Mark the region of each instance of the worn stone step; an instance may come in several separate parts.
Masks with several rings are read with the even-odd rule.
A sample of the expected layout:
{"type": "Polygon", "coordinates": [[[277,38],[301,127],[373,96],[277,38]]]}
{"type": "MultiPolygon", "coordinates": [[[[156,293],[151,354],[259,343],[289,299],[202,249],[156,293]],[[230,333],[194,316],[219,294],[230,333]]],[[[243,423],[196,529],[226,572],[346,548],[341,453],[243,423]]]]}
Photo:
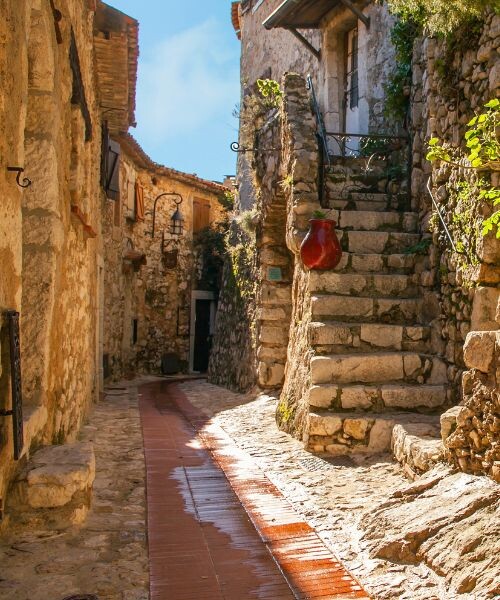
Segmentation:
{"type": "Polygon", "coordinates": [[[311,380],[313,384],[332,383],[385,383],[396,382],[442,384],[447,382],[447,365],[441,358],[412,352],[379,352],[377,353],[342,354],[324,356],[316,356],[311,359],[311,380]]]}
{"type": "Polygon", "coordinates": [[[306,447],[311,451],[319,453],[328,453],[334,455],[345,455],[357,453],[376,453],[387,452],[391,450],[393,431],[396,425],[406,425],[414,423],[435,423],[435,417],[414,413],[402,413],[398,412],[388,413],[334,413],[327,411],[315,410],[310,412],[305,440],[306,447]]]}
{"type": "Polygon", "coordinates": [[[418,229],[418,214],[413,212],[381,211],[366,210],[362,211],[350,210],[340,210],[336,220],[338,228],[361,231],[385,231],[416,232],[418,229]]]}
{"type": "Polygon", "coordinates": [[[425,270],[428,265],[428,257],[414,254],[366,254],[360,253],[344,252],[340,262],[336,269],[337,271],[348,272],[358,272],[365,273],[369,272],[382,273],[407,274],[411,274],[415,273],[416,265],[421,265],[420,270],[425,270]]]}
{"type": "Polygon", "coordinates": [[[356,353],[373,351],[382,348],[396,350],[426,352],[431,336],[431,327],[419,325],[412,326],[374,323],[353,323],[333,321],[321,321],[309,323],[309,342],[315,349],[317,354],[348,352],[356,353]]]}
{"type": "Polygon", "coordinates": [[[350,296],[347,300],[346,296],[338,294],[316,294],[311,297],[312,307],[312,315],[315,320],[336,320],[358,322],[373,322],[397,324],[404,324],[408,323],[417,324],[422,323],[423,316],[421,308],[422,304],[422,298],[380,298],[357,296],[350,296]]]}
{"type": "Polygon", "coordinates": [[[394,254],[401,253],[417,244],[421,239],[420,234],[394,231],[382,231],[338,230],[337,235],[341,243],[343,249],[348,252],[359,254],[394,254]]]}
{"type": "Polygon", "coordinates": [[[381,385],[373,384],[356,385],[335,383],[336,384],[318,384],[312,385],[308,392],[308,400],[311,407],[337,411],[362,411],[379,412],[399,410],[408,410],[422,412],[433,412],[447,405],[447,386],[443,384],[430,385],[412,384],[381,385]]]}
{"type": "Polygon", "coordinates": [[[439,417],[435,417],[432,421],[428,420],[412,423],[399,423],[394,426],[392,434],[391,446],[394,458],[401,464],[405,472],[411,479],[415,479],[420,475],[428,471],[444,458],[444,447],[440,435],[440,428],[439,417]]]}
{"type": "Polygon", "coordinates": [[[418,285],[419,279],[418,275],[361,273],[343,273],[332,271],[311,271],[310,275],[309,288],[312,293],[331,293],[343,295],[382,296],[413,297],[417,295],[419,290],[418,285]]]}
{"type": "Polygon", "coordinates": [[[389,211],[403,211],[408,210],[409,204],[409,200],[407,195],[393,195],[382,193],[369,193],[351,192],[347,197],[343,197],[330,193],[329,198],[329,203],[330,207],[339,210],[374,211],[380,212],[389,211]]]}

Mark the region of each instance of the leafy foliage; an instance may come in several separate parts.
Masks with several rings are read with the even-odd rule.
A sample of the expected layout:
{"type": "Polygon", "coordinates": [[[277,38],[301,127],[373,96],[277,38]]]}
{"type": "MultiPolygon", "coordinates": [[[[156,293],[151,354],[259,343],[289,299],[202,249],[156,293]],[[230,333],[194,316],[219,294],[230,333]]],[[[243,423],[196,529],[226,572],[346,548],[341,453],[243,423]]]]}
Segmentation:
{"type": "Polygon", "coordinates": [[[258,79],[256,83],[259,92],[266,102],[268,106],[276,108],[280,106],[283,97],[283,93],[278,82],[274,80],[270,79],[258,79]]]}
{"type": "Polygon", "coordinates": [[[411,21],[420,27],[428,35],[440,37],[446,37],[455,32],[457,28],[466,23],[480,18],[488,7],[496,4],[488,0],[388,0],[388,4],[392,13],[398,15],[402,21],[411,21]]]}
{"type": "Polygon", "coordinates": [[[432,162],[441,161],[459,168],[461,176],[460,180],[454,188],[448,184],[448,191],[455,205],[453,220],[451,227],[455,234],[455,243],[458,253],[469,254],[475,246],[476,228],[475,224],[478,218],[478,212],[485,203],[494,209],[493,214],[481,221],[480,233],[484,236],[496,231],[496,237],[500,240],[500,210],[495,208],[500,205],[500,189],[493,186],[486,176],[489,171],[500,171],[500,141],[498,135],[500,128],[500,101],[494,98],[485,105],[486,111],[474,116],[467,125],[467,130],[464,137],[466,148],[454,148],[449,144],[440,142],[439,138],[432,138],[428,144],[427,159],[432,162]]]}
{"type": "Polygon", "coordinates": [[[385,109],[385,114],[399,121],[404,121],[408,113],[410,98],[409,92],[412,80],[412,58],[414,41],[420,32],[420,28],[412,18],[399,18],[393,26],[391,33],[391,40],[395,50],[396,65],[389,77],[388,83],[384,85],[386,98],[385,109]]]}

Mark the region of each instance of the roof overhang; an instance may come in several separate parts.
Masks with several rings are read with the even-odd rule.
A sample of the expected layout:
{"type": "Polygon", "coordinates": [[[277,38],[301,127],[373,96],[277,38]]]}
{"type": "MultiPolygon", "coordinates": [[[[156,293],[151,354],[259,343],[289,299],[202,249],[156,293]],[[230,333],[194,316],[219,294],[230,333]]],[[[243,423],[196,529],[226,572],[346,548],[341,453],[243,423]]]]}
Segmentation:
{"type": "Polygon", "coordinates": [[[283,28],[292,30],[301,29],[316,29],[320,28],[320,24],[330,11],[339,6],[344,6],[350,10],[367,26],[369,26],[369,17],[367,17],[356,3],[349,0],[284,0],[263,23],[264,27],[269,30],[275,28],[283,28]]]}
{"type": "Polygon", "coordinates": [[[110,6],[101,0],[98,0],[94,24],[94,44],[100,101],[103,116],[108,123],[108,127],[113,133],[120,132],[126,132],[130,126],[135,126],[136,87],[139,49],[138,40],[138,33],[139,25],[137,20],[110,6]]]}

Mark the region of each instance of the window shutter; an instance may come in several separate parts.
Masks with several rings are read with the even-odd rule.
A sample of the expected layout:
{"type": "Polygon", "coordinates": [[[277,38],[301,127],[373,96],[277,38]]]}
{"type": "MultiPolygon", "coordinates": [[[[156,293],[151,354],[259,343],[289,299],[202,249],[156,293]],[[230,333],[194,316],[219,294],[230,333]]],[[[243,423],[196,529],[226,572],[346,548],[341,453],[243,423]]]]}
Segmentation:
{"type": "Polygon", "coordinates": [[[193,233],[209,227],[210,223],[210,202],[206,200],[198,199],[193,199],[193,233]]]}
{"type": "Polygon", "coordinates": [[[119,176],[120,170],[120,159],[121,149],[119,144],[110,138],[108,147],[107,180],[106,191],[108,198],[115,200],[119,200],[120,196],[120,180],[119,176]]]}
{"type": "Polygon", "coordinates": [[[135,215],[136,221],[144,221],[145,217],[144,202],[144,188],[136,181],[135,188],[135,215]]]}

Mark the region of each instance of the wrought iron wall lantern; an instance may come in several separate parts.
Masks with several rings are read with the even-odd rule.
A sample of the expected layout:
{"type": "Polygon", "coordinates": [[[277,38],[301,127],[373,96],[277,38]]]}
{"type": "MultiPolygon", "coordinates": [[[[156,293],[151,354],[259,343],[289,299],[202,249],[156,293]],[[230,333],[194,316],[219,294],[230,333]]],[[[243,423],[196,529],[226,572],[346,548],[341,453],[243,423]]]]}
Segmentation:
{"type": "Polygon", "coordinates": [[[16,172],[17,174],[16,181],[18,186],[22,188],[27,188],[31,186],[32,182],[29,178],[25,177],[23,179],[21,183],[21,176],[24,171],[24,168],[20,167],[7,167],[7,171],[12,172],[16,172]]]}
{"type": "Polygon", "coordinates": [[[176,208],[170,219],[170,226],[162,231],[161,251],[163,256],[163,262],[166,268],[173,269],[177,267],[179,251],[177,247],[180,237],[183,233],[184,229],[184,219],[180,210],[180,206],[183,201],[182,195],[172,192],[165,192],[156,197],[153,206],[153,222],[152,226],[151,237],[154,239],[156,222],[156,210],[158,201],[164,197],[173,197],[175,202],[176,208]]]}
{"type": "Polygon", "coordinates": [[[151,236],[153,239],[155,235],[156,215],[157,202],[164,197],[175,197],[176,210],[174,212],[170,220],[169,234],[176,236],[181,236],[183,232],[184,220],[179,208],[183,201],[183,198],[180,194],[171,192],[159,194],[155,199],[153,206],[153,213],[152,211],[153,218],[151,236]]]}

